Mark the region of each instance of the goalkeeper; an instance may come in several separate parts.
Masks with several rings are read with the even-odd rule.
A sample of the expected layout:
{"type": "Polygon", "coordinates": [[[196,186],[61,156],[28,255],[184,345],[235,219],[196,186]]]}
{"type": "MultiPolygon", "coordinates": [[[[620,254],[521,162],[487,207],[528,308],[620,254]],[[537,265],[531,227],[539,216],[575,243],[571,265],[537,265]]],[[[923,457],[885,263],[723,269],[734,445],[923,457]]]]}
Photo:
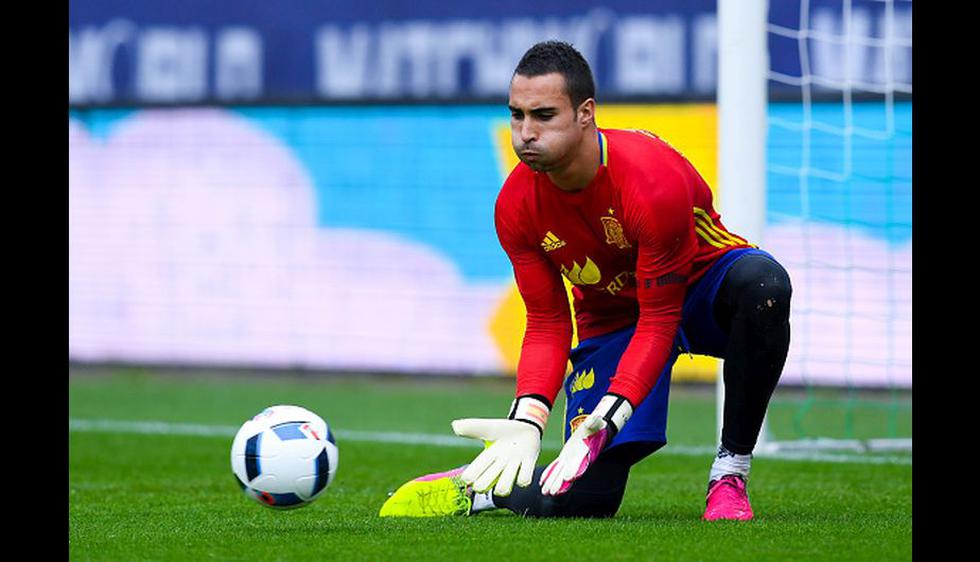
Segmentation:
{"type": "Polygon", "coordinates": [[[504,419],[458,419],[451,424],[458,435],[487,442],[487,446],[468,466],[411,480],[396,491],[381,508],[380,516],[466,515],[499,508],[534,517],[602,517],[616,514],[625,492],[630,467],[665,445],[670,372],[679,353],[696,353],[724,359],[725,400],[722,438],[709,472],[704,519],[752,519],[746,487],[752,457],[770,397],[778,382],[788,352],[791,285],[787,274],[772,256],[725,229],[713,207],[711,190],[693,166],[668,144],[647,131],[597,129],[595,122],[594,81],[584,57],[566,42],[548,41],[532,46],[521,59],[512,78],[509,99],[513,146],[521,161],[504,183],[495,206],[495,225],[501,245],[509,257],[527,312],[527,326],[517,370],[516,397],[504,419]],[[550,465],[536,467],[541,441],[570,359],[574,373],[565,381],[564,447],[550,465]],[[571,350],[572,322],[562,275],[571,282],[580,344],[571,350]]]}

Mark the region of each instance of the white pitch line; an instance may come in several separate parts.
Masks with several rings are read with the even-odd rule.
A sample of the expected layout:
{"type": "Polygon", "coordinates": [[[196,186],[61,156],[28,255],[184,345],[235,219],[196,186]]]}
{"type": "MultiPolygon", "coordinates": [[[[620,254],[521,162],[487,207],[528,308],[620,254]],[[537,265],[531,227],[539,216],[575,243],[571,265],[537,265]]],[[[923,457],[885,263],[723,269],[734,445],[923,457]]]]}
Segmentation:
{"type": "MultiPolygon", "coordinates": [[[[206,437],[233,437],[238,431],[238,426],[164,422],[160,421],[133,421],[94,419],[69,419],[69,431],[90,432],[201,436],[206,437]]],[[[425,445],[473,448],[478,446],[474,441],[457,437],[433,434],[347,430],[337,430],[333,432],[340,441],[425,445]]],[[[793,451],[789,452],[757,453],[755,457],[782,460],[816,461],[840,463],[912,465],[911,456],[876,456],[859,454],[793,451]]],[[[713,455],[716,449],[710,446],[669,445],[656,454],[663,455],[704,456],[713,455]]],[[[546,442],[541,445],[543,450],[559,450],[558,444],[546,442]]]]}

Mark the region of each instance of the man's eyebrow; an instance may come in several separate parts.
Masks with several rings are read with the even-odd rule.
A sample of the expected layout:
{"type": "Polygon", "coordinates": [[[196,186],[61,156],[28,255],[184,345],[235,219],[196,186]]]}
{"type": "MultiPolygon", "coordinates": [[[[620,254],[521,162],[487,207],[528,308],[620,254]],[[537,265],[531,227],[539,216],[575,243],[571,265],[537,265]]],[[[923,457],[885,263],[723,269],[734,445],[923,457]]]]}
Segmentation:
{"type": "MultiPolygon", "coordinates": [[[[556,112],[558,108],[554,107],[543,107],[530,110],[529,113],[536,114],[544,113],[549,112],[556,112]]],[[[521,109],[510,105],[507,106],[511,112],[517,112],[521,113],[525,112],[521,109]]]]}

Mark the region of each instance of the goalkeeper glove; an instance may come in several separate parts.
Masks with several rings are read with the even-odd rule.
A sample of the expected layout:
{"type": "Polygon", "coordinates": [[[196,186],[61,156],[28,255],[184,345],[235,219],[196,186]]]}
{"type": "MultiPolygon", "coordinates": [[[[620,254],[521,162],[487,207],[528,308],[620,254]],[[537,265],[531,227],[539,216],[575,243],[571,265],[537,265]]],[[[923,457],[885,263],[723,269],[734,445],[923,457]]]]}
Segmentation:
{"type": "Polygon", "coordinates": [[[632,405],[623,397],[607,393],[599,402],[596,408],[578,427],[566,442],[558,456],[543,472],[540,481],[543,495],[558,495],[566,492],[575,480],[581,477],[608,443],[612,441],[616,434],[625,424],[633,413],[632,405]]]}
{"type": "Polygon", "coordinates": [[[518,486],[525,487],[531,484],[536,461],[539,455],[542,437],[550,411],[548,404],[541,399],[531,396],[522,396],[514,399],[508,419],[481,419],[473,418],[454,420],[451,425],[458,436],[483,440],[487,446],[467,467],[460,476],[464,483],[471,485],[476,492],[483,493],[493,487],[495,496],[507,496],[511,493],[515,479],[518,486]]]}

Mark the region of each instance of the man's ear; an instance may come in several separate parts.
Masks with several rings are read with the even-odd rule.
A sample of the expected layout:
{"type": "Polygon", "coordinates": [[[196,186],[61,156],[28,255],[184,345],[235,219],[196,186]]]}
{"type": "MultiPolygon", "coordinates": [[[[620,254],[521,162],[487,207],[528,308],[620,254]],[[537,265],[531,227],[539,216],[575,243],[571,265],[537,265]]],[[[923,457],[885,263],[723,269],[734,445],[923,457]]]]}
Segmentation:
{"type": "Polygon", "coordinates": [[[595,102],[594,98],[589,98],[581,103],[577,111],[578,122],[583,128],[589,126],[594,122],[595,114],[595,102]]]}

